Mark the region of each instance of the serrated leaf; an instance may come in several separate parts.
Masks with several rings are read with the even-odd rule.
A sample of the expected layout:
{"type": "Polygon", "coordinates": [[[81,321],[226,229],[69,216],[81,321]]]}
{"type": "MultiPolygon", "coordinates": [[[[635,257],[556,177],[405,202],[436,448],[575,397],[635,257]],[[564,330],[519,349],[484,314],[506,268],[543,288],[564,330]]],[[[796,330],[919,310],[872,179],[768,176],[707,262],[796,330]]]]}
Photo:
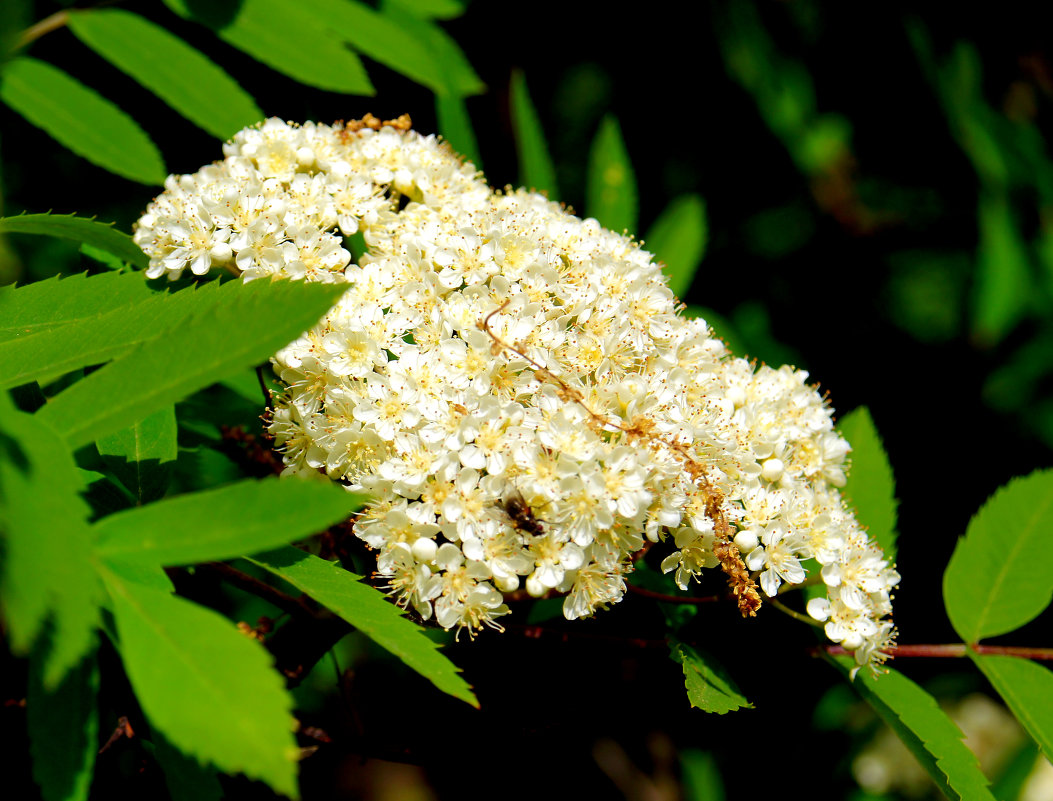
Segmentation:
{"type": "Polygon", "coordinates": [[[263,645],[241,634],[229,620],[210,610],[179,597],[144,586],[125,582],[103,568],[120,640],[119,648],[129,680],[150,723],[181,751],[217,766],[220,770],[262,780],[279,793],[297,798],[296,765],[297,750],[293,736],[292,700],[263,645]]]}
{"type": "Polygon", "coordinates": [[[514,70],[511,78],[510,95],[511,112],[515,135],[516,147],[519,164],[519,181],[521,185],[544,193],[551,199],[557,199],[559,195],[555,172],[539,117],[530,97],[525,77],[520,70],[514,70]]]}
{"type": "Polygon", "coordinates": [[[254,281],[247,284],[231,281],[215,290],[216,304],[205,313],[197,313],[176,329],[138,346],[51,399],[37,414],[59,431],[73,447],[79,447],[129,424],[245,367],[259,363],[316,323],[346,288],[342,286],[288,281],[254,281]]]}
{"type": "Polygon", "coordinates": [[[619,233],[624,232],[635,233],[637,220],[637,190],[635,176],[617,119],[608,114],[602,121],[590,150],[587,175],[585,208],[587,216],[596,218],[603,226],[619,233]]]}
{"type": "Polygon", "coordinates": [[[486,86],[475,72],[464,53],[456,41],[439,26],[414,14],[407,12],[402,7],[390,5],[384,7],[384,14],[418,42],[418,46],[427,50],[437,65],[446,88],[446,94],[462,97],[480,94],[486,90],[486,86]]]}
{"type": "Polygon", "coordinates": [[[1031,621],[1048,606],[1053,595],[1053,470],[1043,470],[1013,480],[995,492],[971,520],[965,536],[959,540],[943,577],[943,594],[947,612],[955,631],[968,643],[1010,632],[1031,621]]]}
{"type": "Polygon", "coordinates": [[[647,232],[644,245],[665,265],[665,272],[669,277],[669,287],[676,297],[682,298],[687,292],[704,253],[708,236],[705,204],[701,196],[696,194],[684,194],[669,203],[647,232]]]}
{"type": "Polygon", "coordinates": [[[167,174],[161,155],[149,137],[131,117],[111,102],[52,65],[29,57],[19,57],[8,62],[0,76],[0,100],[78,155],[105,169],[132,180],[151,185],[162,185],[167,174]]]}
{"type": "Polygon", "coordinates": [[[734,682],[720,665],[708,655],[704,655],[694,648],[673,638],[669,638],[670,655],[673,660],[682,665],[685,678],[685,685],[690,706],[712,713],[723,714],[743,708],[754,708],[742,694],[734,682]]]}
{"type": "Polygon", "coordinates": [[[32,415],[16,410],[7,394],[0,391],[0,535],[3,539],[3,558],[0,562],[0,596],[11,649],[16,655],[26,655],[50,619],[52,639],[43,674],[44,687],[55,688],[69,669],[78,663],[91,647],[98,618],[99,585],[91,568],[91,543],[87,519],[90,509],[77,493],[83,488],[71,452],[55,432],[32,415]]]}
{"type": "Polygon", "coordinates": [[[110,470],[141,504],[161,498],[167,489],[169,475],[177,454],[177,426],[174,406],[169,406],[148,415],[130,426],[99,439],[96,443],[99,453],[110,470]]]}
{"type": "Polygon", "coordinates": [[[98,552],[105,557],[173,566],[223,560],[274,548],[312,535],[348,518],[362,504],[362,498],[329,481],[291,478],[279,480],[275,477],[261,480],[247,480],[218,489],[186,494],[111,515],[94,525],[98,552]]]}
{"type": "Polygon", "coordinates": [[[228,139],[242,128],[262,120],[264,116],[252,98],[230,76],[201,53],[164,29],[140,16],[120,9],[96,9],[70,11],[67,24],[74,35],[90,48],[151,91],[184,117],[220,139],[228,139]]]}
{"type": "Polygon", "coordinates": [[[478,168],[482,167],[475,136],[463,97],[450,95],[437,95],[435,101],[439,132],[455,151],[478,168]]]}
{"type": "MultiPolygon", "coordinates": [[[[48,326],[47,319],[38,320],[42,329],[0,343],[0,388],[20,385],[31,381],[46,382],[72,370],[109,361],[126,353],[137,344],[164,337],[167,329],[178,327],[192,314],[201,314],[220,300],[215,281],[173,294],[152,292],[141,298],[116,308],[109,308],[112,301],[106,300],[99,304],[99,313],[86,308],[76,319],[59,326],[48,326]]],[[[143,283],[140,274],[129,275],[143,283]]],[[[20,296],[16,290],[14,301],[20,296]]]]}
{"type": "Polygon", "coordinates": [[[112,223],[102,223],[90,218],[46,213],[38,214],[26,214],[0,218],[0,232],[32,234],[62,238],[101,249],[136,267],[144,269],[149,266],[149,258],[134,242],[132,237],[116,229],[112,223]]]}
{"type": "Polygon", "coordinates": [[[57,686],[50,690],[42,683],[45,661],[39,645],[31,654],[26,701],[26,716],[34,778],[45,801],[88,801],[98,741],[98,716],[97,701],[99,678],[97,661],[93,650],[68,672],[57,686]]]}
{"type": "Polygon", "coordinates": [[[881,547],[890,562],[896,558],[896,527],[898,502],[895,495],[895,482],[891,466],[880,436],[867,407],[859,407],[843,417],[838,426],[838,430],[851,446],[851,466],[842,494],[856,510],[859,522],[867,527],[869,536],[881,547]]]}
{"type": "Polygon", "coordinates": [[[246,559],[269,571],[308,595],[356,628],[375,642],[396,656],[405,664],[430,681],[440,690],[477,707],[478,703],[470,687],[459,674],[459,669],[438,650],[439,646],[424,635],[422,629],[404,616],[402,610],[390,602],[377,590],[361,582],[361,578],[339,566],[294,548],[283,548],[246,559]]]}
{"type": "Polygon", "coordinates": [[[1010,656],[977,653],[970,650],[968,655],[984,674],[1020,723],[1039,746],[1047,760],[1053,761],[1053,672],[1043,665],[1028,660],[1010,656]]]}
{"type": "Polygon", "coordinates": [[[289,3],[283,0],[224,0],[206,4],[185,0],[164,0],[169,9],[183,18],[198,22],[212,29],[221,39],[266,65],[302,83],[322,89],[356,95],[374,95],[374,89],[358,57],[344,46],[332,32],[322,25],[308,4],[289,3]]]}
{"type": "Polygon", "coordinates": [[[1030,258],[1027,244],[1013,213],[1008,196],[1003,192],[995,193],[981,193],[978,222],[980,234],[973,297],[973,333],[985,344],[992,345],[1000,341],[1017,323],[1025,311],[1031,297],[1030,258]]]}

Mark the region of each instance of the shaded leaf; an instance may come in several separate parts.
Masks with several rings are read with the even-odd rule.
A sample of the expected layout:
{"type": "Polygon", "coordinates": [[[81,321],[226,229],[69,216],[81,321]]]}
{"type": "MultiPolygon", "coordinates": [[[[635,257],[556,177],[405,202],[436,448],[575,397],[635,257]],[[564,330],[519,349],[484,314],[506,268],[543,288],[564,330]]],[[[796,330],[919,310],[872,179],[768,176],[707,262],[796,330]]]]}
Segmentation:
{"type": "Polygon", "coordinates": [[[296,798],[296,749],[293,733],[292,701],[266,650],[259,643],[241,634],[229,619],[180,597],[125,581],[103,568],[119,636],[119,648],[129,680],[149,721],[180,751],[216,765],[220,770],[262,780],[279,793],[296,798]]]}
{"type": "Polygon", "coordinates": [[[960,538],[943,577],[943,595],[948,615],[956,632],[968,643],[1009,632],[1031,621],[1048,606],[1053,595],[1053,470],[1043,470],[1013,480],[996,491],[971,520],[965,536],[960,538]]]}
{"type": "Polygon", "coordinates": [[[408,12],[398,5],[389,4],[384,7],[384,14],[418,42],[418,46],[426,50],[437,64],[448,94],[461,97],[479,94],[485,91],[486,87],[474,70],[457,42],[440,27],[417,15],[408,12]]]}
{"type": "Polygon", "coordinates": [[[557,199],[559,195],[555,170],[548,149],[544,133],[536,110],[531,100],[524,75],[519,69],[512,73],[510,91],[511,113],[515,133],[516,147],[519,164],[519,181],[521,185],[544,193],[551,199],[557,199]]]}
{"type": "Polygon", "coordinates": [[[184,117],[220,139],[228,139],[242,128],[262,120],[264,116],[252,98],[230,76],[201,53],[161,27],[136,14],[119,9],[98,9],[70,11],[67,25],[79,40],[155,94],[184,117]]]}
{"type": "Polygon", "coordinates": [[[665,271],[669,278],[669,287],[676,296],[682,298],[687,292],[704,253],[708,236],[705,205],[701,196],[696,194],[685,194],[676,198],[667,205],[646,234],[645,245],[665,266],[665,271]]]}
{"type": "MultiPolygon", "coordinates": [[[[39,214],[26,214],[0,218],[0,232],[32,234],[62,238],[101,249],[136,267],[144,269],[149,265],[149,259],[129,235],[117,230],[112,223],[101,223],[94,219],[69,215],[43,213],[39,214]]],[[[139,284],[143,283],[139,276],[139,284]]]]}
{"type": "Polygon", "coordinates": [[[1053,762],[1053,706],[1050,702],[1053,697],[1053,672],[1044,665],[1016,657],[977,653],[969,650],[969,656],[984,674],[1020,723],[1039,746],[1046,758],[1053,762]]]}
{"type": "MultiPolygon", "coordinates": [[[[861,696],[892,729],[929,775],[943,794],[952,801],[995,801],[988,788],[988,781],[981,771],[976,757],[964,744],[962,731],[939,707],[934,698],[909,679],[893,669],[877,677],[861,670],[851,684],[861,696]]],[[[851,657],[827,658],[847,679],[855,665],[851,657]]]]}
{"type": "Polygon", "coordinates": [[[177,426],[174,406],[168,406],[148,415],[131,426],[96,440],[96,445],[104,461],[112,472],[141,504],[162,497],[167,489],[169,474],[177,454],[177,426]]]}
{"type": "Polygon", "coordinates": [[[105,169],[132,180],[151,185],[163,185],[167,172],[159,152],[149,137],[131,117],[112,103],[59,69],[45,62],[26,57],[19,57],[9,62],[0,76],[0,99],[35,125],[41,128],[59,142],[80,156],[105,169]]]}
{"type": "Polygon", "coordinates": [[[123,427],[243,368],[262,361],[316,323],[345,289],[342,285],[309,284],[289,281],[255,281],[247,284],[231,281],[214,291],[215,303],[206,312],[193,315],[175,330],[139,345],[50,400],[37,414],[58,429],[73,447],[78,447],[123,427]]]}
{"type": "Polygon", "coordinates": [[[635,233],[637,218],[637,192],[635,176],[617,119],[608,114],[602,121],[590,150],[587,176],[585,209],[588,216],[596,218],[602,225],[616,232],[635,233]]]}
{"type": "Polygon", "coordinates": [[[277,477],[260,480],[247,480],[217,489],[182,495],[111,515],[95,524],[98,552],[106,557],[172,566],[224,560],[269,549],[308,537],[348,518],[362,504],[362,498],[329,481],[277,477]]]}
{"type": "Polygon", "coordinates": [[[213,768],[201,764],[195,759],[184,754],[169,743],[163,735],[154,733],[154,754],[165,776],[165,784],[172,801],[221,801],[224,793],[216,772],[213,768]]]}
{"type": "Polygon", "coordinates": [[[470,687],[459,674],[459,669],[438,650],[439,646],[427,637],[421,628],[403,616],[403,611],[390,602],[377,590],[361,582],[360,577],[335,564],[294,548],[284,548],[246,559],[277,576],[311,597],[349,623],[435,685],[440,690],[477,707],[478,703],[470,687]]]}
{"type": "Polygon", "coordinates": [[[673,638],[669,638],[671,658],[683,667],[687,695],[691,706],[710,713],[723,714],[743,708],[753,708],[752,704],[746,699],[725,670],[708,655],[704,655],[694,648],[673,638]]]}
{"type": "Polygon", "coordinates": [[[481,161],[475,136],[463,97],[448,95],[437,95],[435,103],[440,133],[457,153],[481,169],[481,161]]]}
{"type": "Polygon", "coordinates": [[[90,510],[78,494],[83,485],[70,451],[54,431],[34,416],[15,409],[7,393],[0,392],[0,535],[3,539],[3,558],[0,563],[0,594],[11,650],[17,655],[26,655],[43,631],[46,621],[51,620],[52,645],[47,654],[43,677],[45,689],[55,688],[68,670],[72,669],[92,646],[98,615],[98,583],[91,568],[91,542],[87,520],[90,510]]]}
{"type": "Polygon", "coordinates": [[[34,650],[30,660],[26,704],[27,724],[34,777],[45,801],[84,801],[88,800],[98,742],[98,718],[97,699],[99,684],[98,664],[93,651],[87,653],[81,661],[69,671],[58,685],[49,691],[41,680],[46,665],[42,653],[44,637],[34,650]]]}
{"type": "Polygon", "coordinates": [[[163,0],[170,10],[183,18],[195,21],[212,28],[221,39],[270,67],[302,83],[322,89],[358,95],[374,95],[374,90],[360,61],[319,19],[308,4],[289,3],[284,0],[241,0],[205,4],[186,0],[163,0]]]}
{"type": "Polygon", "coordinates": [[[846,483],[841,492],[856,510],[859,522],[867,527],[869,536],[880,546],[890,561],[896,558],[896,526],[898,501],[895,496],[895,482],[890,463],[868,408],[859,407],[843,417],[837,427],[839,432],[851,445],[850,459],[851,465],[846,483]]]}

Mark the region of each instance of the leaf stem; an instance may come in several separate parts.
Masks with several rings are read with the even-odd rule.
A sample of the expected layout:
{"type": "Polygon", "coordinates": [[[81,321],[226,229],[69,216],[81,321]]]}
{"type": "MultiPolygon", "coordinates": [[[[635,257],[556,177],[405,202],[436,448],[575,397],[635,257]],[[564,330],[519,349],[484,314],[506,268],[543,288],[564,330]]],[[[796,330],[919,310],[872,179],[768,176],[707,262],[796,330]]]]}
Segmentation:
{"type": "Polygon", "coordinates": [[[22,32],[15,45],[15,50],[20,50],[44,35],[65,26],[68,22],[69,16],[68,10],[60,10],[34,24],[22,32]]]}
{"type": "Polygon", "coordinates": [[[817,628],[823,628],[823,624],[815,620],[809,616],[796,611],[790,608],[775,598],[771,598],[767,601],[778,610],[794,619],[817,628]]]}

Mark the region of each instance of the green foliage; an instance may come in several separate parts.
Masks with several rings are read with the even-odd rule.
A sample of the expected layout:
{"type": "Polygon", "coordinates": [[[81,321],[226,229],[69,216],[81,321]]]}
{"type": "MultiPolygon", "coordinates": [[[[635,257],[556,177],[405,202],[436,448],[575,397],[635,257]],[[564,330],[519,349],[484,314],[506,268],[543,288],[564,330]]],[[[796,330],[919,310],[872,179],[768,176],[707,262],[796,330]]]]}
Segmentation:
{"type": "Polygon", "coordinates": [[[1029,300],[1030,272],[1030,259],[1027,247],[1005,192],[989,192],[981,195],[978,215],[980,235],[973,300],[973,327],[975,335],[985,342],[993,343],[1001,340],[1019,321],[1026,312],[1029,300]]]}
{"type": "MultiPolygon", "coordinates": [[[[962,732],[939,708],[934,698],[909,679],[893,669],[877,677],[862,671],[854,678],[853,686],[881,718],[892,728],[947,798],[953,801],[993,801],[986,778],[980,770],[976,757],[962,742],[962,732]]],[[[852,660],[843,657],[829,660],[847,677],[852,667],[852,660]]]]}
{"type": "Polygon", "coordinates": [[[683,779],[685,801],[725,801],[726,796],[722,779],[717,763],[713,755],[693,749],[687,749],[681,753],[681,767],[683,779]]]}
{"type": "Polygon", "coordinates": [[[229,620],[212,611],[175,596],[124,579],[109,571],[104,573],[119,637],[119,649],[132,687],[151,724],[182,752],[214,764],[221,770],[263,780],[278,792],[296,799],[296,747],[293,735],[292,701],[262,645],[240,633],[229,620]]]}
{"type": "Polygon", "coordinates": [[[943,577],[943,593],[948,615],[957,633],[967,644],[1012,631],[1031,621],[1048,606],[1053,595],[1053,471],[1045,470],[1015,479],[999,490],[984,504],[971,521],[964,537],[960,539],[943,577]]]}
{"type": "Polygon", "coordinates": [[[589,155],[585,208],[586,215],[597,219],[602,225],[614,231],[634,233],[637,225],[638,203],[635,175],[618,122],[613,116],[608,115],[603,119],[593,141],[589,155]]]}
{"type": "Polygon", "coordinates": [[[265,550],[310,536],[346,519],[361,505],[362,499],[331,482],[270,478],[262,480],[248,480],[217,489],[178,496],[108,516],[94,526],[98,553],[107,558],[172,566],[230,559],[240,555],[265,550]]]}
{"type": "Polygon", "coordinates": [[[151,185],[162,185],[167,172],[159,152],[149,137],[133,119],[115,105],[62,71],[45,62],[27,57],[19,57],[8,63],[0,77],[0,100],[74,152],[97,165],[132,180],[151,185]]]}
{"type": "Polygon", "coordinates": [[[126,428],[96,440],[97,448],[107,467],[130,493],[137,503],[141,504],[161,498],[167,490],[170,472],[177,455],[177,424],[174,406],[168,406],[150,414],[126,428]]]}
{"type": "Polygon", "coordinates": [[[1053,705],[1049,702],[1053,697],[1053,673],[1045,666],[1016,657],[970,652],[970,657],[987,678],[1028,733],[1039,746],[1047,759],[1053,761],[1053,705]]]}
{"type": "MultiPolygon", "coordinates": [[[[100,249],[135,267],[146,268],[150,260],[134,243],[130,236],[115,229],[113,225],[74,215],[42,214],[23,214],[15,217],[0,217],[0,232],[34,234],[67,239],[100,249]]],[[[83,311],[85,306],[90,307],[96,305],[87,298],[75,298],[70,301],[71,307],[83,311]]],[[[134,281],[126,281],[129,286],[133,283],[144,289],[142,280],[138,278],[134,281]]],[[[101,302],[104,298],[101,292],[97,302],[101,302]]]]}
{"type": "Polygon", "coordinates": [[[220,139],[227,139],[242,128],[261,120],[264,116],[254,101],[233,79],[201,53],[164,29],[136,14],[120,9],[93,9],[71,12],[68,25],[78,39],[159,97],[181,115],[220,139]]]}
{"type": "Polygon", "coordinates": [[[436,95],[436,110],[440,133],[447,142],[468,161],[472,162],[478,168],[483,168],[477,143],[464,100],[460,95],[436,95]]]}
{"type": "Polygon", "coordinates": [[[264,568],[313,598],[355,627],[430,681],[439,689],[475,707],[479,705],[470,687],[459,674],[458,669],[438,649],[438,645],[424,635],[421,629],[403,616],[401,611],[386,600],[377,590],[362,583],[361,578],[335,564],[292,548],[286,548],[248,558],[250,562],[264,568]]]}
{"type": "Polygon", "coordinates": [[[669,278],[669,287],[676,296],[682,298],[686,295],[704,254],[708,235],[704,200],[697,194],[688,194],[673,199],[666,207],[647,232],[643,243],[665,266],[665,271],[669,278]]]}
{"type": "Polygon", "coordinates": [[[851,444],[851,466],[846,484],[841,492],[855,508],[858,520],[867,527],[869,536],[880,546],[891,562],[896,557],[896,536],[897,500],[895,494],[895,481],[890,463],[870,413],[866,407],[859,407],[841,420],[838,426],[839,433],[851,444]]]}
{"type": "Polygon", "coordinates": [[[516,148],[519,165],[519,183],[524,186],[546,194],[551,199],[557,199],[559,195],[555,172],[539,117],[530,97],[525,77],[521,71],[515,71],[512,75],[510,90],[511,113],[515,132],[516,148]]]}
{"type": "Polygon", "coordinates": [[[670,637],[669,641],[671,658],[683,666],[687,695],[691,706],[710,713],[723,714],[743,708],[754,707],[743,695],[726,671],[710,655],[704,655],[695,648],[670,637]]]}

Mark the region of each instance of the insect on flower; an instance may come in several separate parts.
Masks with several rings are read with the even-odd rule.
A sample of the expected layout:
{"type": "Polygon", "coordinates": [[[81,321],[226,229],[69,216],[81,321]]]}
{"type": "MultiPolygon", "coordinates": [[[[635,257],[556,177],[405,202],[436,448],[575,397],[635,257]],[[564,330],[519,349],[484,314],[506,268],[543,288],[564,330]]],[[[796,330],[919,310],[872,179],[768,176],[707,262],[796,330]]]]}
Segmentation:
{"type": "Polygon", "coordinates": [[[521,532],[537,536],[544,536],[544,528],[541,521],[536,518],[530,506],[517,488],[506,493],[499,505],[511,521],[514,528],[521,532]]]}

